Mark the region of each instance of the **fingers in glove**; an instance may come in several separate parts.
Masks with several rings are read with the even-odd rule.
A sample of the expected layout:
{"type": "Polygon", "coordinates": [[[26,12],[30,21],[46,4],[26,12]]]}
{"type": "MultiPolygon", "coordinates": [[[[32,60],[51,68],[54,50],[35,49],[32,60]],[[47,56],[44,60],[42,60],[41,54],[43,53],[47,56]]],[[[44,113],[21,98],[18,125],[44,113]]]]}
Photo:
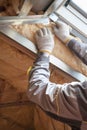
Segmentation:
{"type": "Polygon", "coordinates": [[[47,29],[45,27],[40,29],[36,32],[35,36],[36,40],[39,39],[39,38],[47,35],[47,29]]]}
{"type": "Polygon", "coordinates": [[[65,27],[69,26],[67,24],[63,22],[58,20],[57,22],[56,20],[56,26],[59,28],[61,28],[65,26],[65,27]]]}
{"type": "Polygon", "coordinates": [[[37,35],[42,37],[43,36],[43,32],[41,28],[40,30],[37,31],[36,34],[37,35]]]}
{"type": "Polygon", "coordinates": [[[51,35],[51,32],[48,28],[44,27],[43,29],[42,27],[43,35],[47,36],[45,35],[51,35]]]}
{"type": "Polygon", "coordinates": [[[43,33],[44,36],[48,35],[47,28],[45,28],[45,27],[41,29],[43,33]]]}
{"type": "Polygon", "coordinates": [[[58,20],[57,22],[56,20],[56,25],[58,28],[64,25],[64,23],[63,22],[58,20]]]}
{"type": "Polygon", "coordinates": [[[47,33],[50,35],[52,35],[51,31],[47,28],[47,33]]]}

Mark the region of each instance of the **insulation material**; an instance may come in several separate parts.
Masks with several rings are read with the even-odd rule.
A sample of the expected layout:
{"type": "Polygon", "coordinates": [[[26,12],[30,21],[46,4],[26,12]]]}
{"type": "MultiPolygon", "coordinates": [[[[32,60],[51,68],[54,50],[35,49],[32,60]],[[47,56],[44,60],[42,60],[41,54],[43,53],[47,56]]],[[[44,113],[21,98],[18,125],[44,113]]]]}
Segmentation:
{"type": "Polygon", "coordinates": [[[12,26],[13,28],[14,29],[21,34],[30,40],[35,44],[36,43],[35,38],[35,32],[39,29],[43,27],[44,27],[44,26],[49,28],[53,34],[55,42],[54,50],[53,50],[52,54],[64,62],[70,66],[74,69],[78,71],[87,76],[87,66],[83,63],[82,63],[78,57],[71,51],[62,43],[61,42],[58,38],[54,35],[52,27],[55,25],[52,23],[48,24],[50,25],[43,25],[39,24],[35,25],[27,25],[29,24],[22,25],[18,25],[12,26]]]}
{"type": "MultiPolygon", "coordinates": [[[[15,16],[16,14],[16,13],[13,7],[12,8],[12,4],[11,0],[0,0],[0,12],[0,16],[15,16]],[[2,7],[3,9],[2,11],[1,9],[2,7]]],[[[15,3],[16,5],[16,2],[15,3]]]]}

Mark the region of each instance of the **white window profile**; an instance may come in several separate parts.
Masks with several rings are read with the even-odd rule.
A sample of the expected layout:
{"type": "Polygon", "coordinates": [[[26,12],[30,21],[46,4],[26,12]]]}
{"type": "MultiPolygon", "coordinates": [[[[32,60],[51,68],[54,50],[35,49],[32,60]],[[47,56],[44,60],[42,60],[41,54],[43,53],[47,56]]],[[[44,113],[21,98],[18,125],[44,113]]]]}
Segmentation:
{"type": "MultiPolygon", "coordinates": [[[[74,30],[73,32],[76,32],[76,36],[78,36],[85,42],[87,42],[87,14],[86,16],[87,12],[87,7],[86,9],[87,5],[87,1],[85,4],[85,7],[81,6],[81,3],[79,4],[75,2],[77,1],[73,0],[69,0],[65,3],[69,3],[64,5],[63,5],[54,12],[59,16],[59,18],[70,25],[74,30]]],[[[80,0],[76,0],[79,2],[80,2],[80,0]]]]}
{"type": "Polygon", "coordinates": [[[72,5],[73,7],[73,4],[76,6],[77,10],[80,9],[83,13],[83,15],[86,14],[85,16],[87,17],[87,1],[85,0],[86,1],[80,0],[71,0],[71,3],[73,3],[72,5]]]}

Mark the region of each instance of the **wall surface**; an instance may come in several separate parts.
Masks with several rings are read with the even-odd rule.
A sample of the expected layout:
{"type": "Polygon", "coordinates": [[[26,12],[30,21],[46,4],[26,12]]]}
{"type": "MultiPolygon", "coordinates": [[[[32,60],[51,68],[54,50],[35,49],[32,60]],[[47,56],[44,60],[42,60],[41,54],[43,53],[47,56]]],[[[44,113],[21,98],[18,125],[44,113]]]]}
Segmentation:
{"type": "MultiPolygon", "coordinates": [[[[23,47],[21,51],[16,42],[1,34],[0,35],[0,130],[70,130],[70,128],[65,124],[50,118],[50,117],[45,114],[39,107],[29,101],[26,95],[26,93],[28,85],[28,81],[27,70],[29,66],[31,66],[36,58],[36,56],[29,51],[24,49],[23,47]]],[[[54,49],[52,53],[52,54],[60,59],[70,66],[74,69],[82,73],[87,76],[87,66],[82,63],[67,47],[66,48],[62,42],[54,35],[52,27],[54,26],[54,23],[49,23],[49,25],[43,25],[39,24],[35,25],[36,24],[30,25],[27,24],[23,25],[17,25],[11,26],[12,29],[18,32],[30,40],[35,44],[36,43],[35,38],[35,32],[39,29],[45,26],[49,28],[52,32],[54,37],[55,43],[54,49]]],[[[50,80],[56,83],[60,83],[61,84],[75,80],[76,79],[73,79],[69,76],[62,72],[57,68],[51,64],[50,69],[51,73],[50,80]]],[[[0,5],[3,5],[6,9],[6,10],[0,13],[0,16],[5,16],[10,15],[8,16],[16,15],[15,11],[12,7],[12,1],[9,0],[0,0],[0,5]],[[7,4],[8,2],[9,1],[9,4],[7,4]]],[[[20,2],[17,0],[15,0],[15,6],[17,2],[20,2]]],[[[30,12],[30,14],[34,14],[36,13],[30,12]]]]}
{"type": "MultiPolygon", "coordinates": [[[[35,58],[34,55],[29,52],[28,51],[28,55],[24,53],[18,49],[12,46],[16,43],[14,41],[1,34],[0,37],[0,80],[0,129],[9,130],[9,129],[12,130],[29,130],[27,129],[34,130],[57,130],[59,129],[64,130],[68,127],[66,125],[49,117],[38,107],[34,104],[30,102],[29,101],[26,95],[26,92],[28,84],[28,78],[27,73],[26,73],[29,66],[32,65],[35,58]]],[[[51,65],[50,69],[51,71],[51,75],[50,80],[56,83],[62,83],[69,82],[73,80],[72,78],[68,78],[70,77],[56,68],[56,67],[51,65]]]]}
{"type": "MultiPolygon", "coordinates": [[[[34,104],[30,102],[29,101],[26,95],[27,88],[28,84],[28,80],[27,71],[28,67],[32,65],[34,61],[36,56],[35,56],[29,51],[26,53],[24,53],[24,47],[22,52],[20,49],[17,49],[17,43],[5,36],[1,34],[0,35],[0,129],[9,130],[18,130],[29,130],[27,129],[34,130],[64,130],[68,129],[69,130],[68,126],[47,116],[41,109],[34,104]]],[[[54,36],[55,42],[55,46],[53,51],[53,55],[54,55],[76,70],[83,73],[83,74],[87,75],[87,68],[71,51],[66,47],[64,45],[61,41],[54,36]]],[[[22,25],[18,26],[11,27],[15,30],[30,40],[35,44],[36,43],[34,35],[36,31],[37,30],[43,26],[44,25],[22,25]]],[[[51,65],[50,68],[51,71],[51,75],[50,80],[56,83],[60,83],[60,84],[73,81],[76,79],[73,79],[69,76],[62,72],[57,68],[56,67],[51,65]]],[[[51,26],[52,25],[48,26],[51,30],[53,33],[51,26]]]]}

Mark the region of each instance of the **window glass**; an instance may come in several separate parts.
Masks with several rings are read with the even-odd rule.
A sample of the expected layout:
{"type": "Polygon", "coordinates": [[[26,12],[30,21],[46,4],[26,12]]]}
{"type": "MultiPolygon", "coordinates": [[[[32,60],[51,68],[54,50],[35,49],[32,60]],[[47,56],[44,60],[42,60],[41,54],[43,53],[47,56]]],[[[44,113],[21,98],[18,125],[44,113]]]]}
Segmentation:
{"type": "Polygon", "coordinates": [[[87,0],[72,0],[73,4],[74,3],[86,13],[87,13],[87,0]]]}

